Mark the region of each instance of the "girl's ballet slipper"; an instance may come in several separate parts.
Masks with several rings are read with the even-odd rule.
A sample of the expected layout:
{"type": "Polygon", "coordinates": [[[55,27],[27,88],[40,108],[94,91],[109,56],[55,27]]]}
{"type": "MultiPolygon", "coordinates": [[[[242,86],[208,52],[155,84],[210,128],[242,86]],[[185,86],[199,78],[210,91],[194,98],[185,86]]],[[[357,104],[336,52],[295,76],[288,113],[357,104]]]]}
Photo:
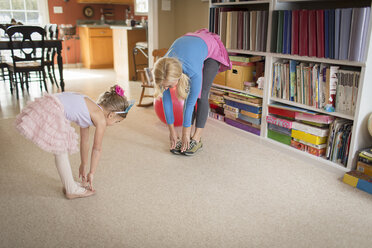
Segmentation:
{"type": "MultiPolygon", "coordinates": [[[[88,189],[87,186],[88,188],[89,184],[88,182],[75,182],[79,185],[78,186],[88,189]]],[[[66,195],[66,190],[64,187],[62,191],[64,195],[65,193],[66,195]]]]}
{"type": "Polygon", "coordinates": [[[82,198],[91,196],[95,194],[95,191],[92,191],[87,189],[84,193],[80,194],[67,194],[65,195],[67,199],[71,199],[82,198]]]}

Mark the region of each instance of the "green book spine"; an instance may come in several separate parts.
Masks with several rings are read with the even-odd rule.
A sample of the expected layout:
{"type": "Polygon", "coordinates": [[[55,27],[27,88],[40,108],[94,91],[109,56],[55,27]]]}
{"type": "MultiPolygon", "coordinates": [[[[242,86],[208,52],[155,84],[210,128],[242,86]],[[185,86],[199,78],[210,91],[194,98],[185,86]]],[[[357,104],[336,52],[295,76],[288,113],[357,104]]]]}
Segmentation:
{"type": "Polygon", "coordinates": [[[289,145],[291,144],[291,136],[285,135],[281,133],[277,132],[274,131],[269,129],[268,132],[268,138],[270,138],[284,144],[289,145]]]}

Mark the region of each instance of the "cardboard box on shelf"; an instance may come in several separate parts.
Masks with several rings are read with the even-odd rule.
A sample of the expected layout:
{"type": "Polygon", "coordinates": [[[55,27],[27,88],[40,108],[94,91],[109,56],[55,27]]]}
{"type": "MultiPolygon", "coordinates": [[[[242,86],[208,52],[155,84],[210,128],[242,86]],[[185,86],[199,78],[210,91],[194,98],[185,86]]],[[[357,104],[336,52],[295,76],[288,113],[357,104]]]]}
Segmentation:
{"type": "Polygon", "coordinates": [[[249,82],[253,81],[253,72],[255,71],[255,67],[254,63],[249,63],[249,66],[243,66],[233,65],[231,70],[226,71],[226,86],[236,89],[240,90],[244,90],[244,83],[245,81],[249,81],[249,82]]]}
{"type": "Polygon", "coordinates": [[[226,71],[222,72],[221,72],[217,74],[213,82],[215,84],[226,86],[226,71]]]}

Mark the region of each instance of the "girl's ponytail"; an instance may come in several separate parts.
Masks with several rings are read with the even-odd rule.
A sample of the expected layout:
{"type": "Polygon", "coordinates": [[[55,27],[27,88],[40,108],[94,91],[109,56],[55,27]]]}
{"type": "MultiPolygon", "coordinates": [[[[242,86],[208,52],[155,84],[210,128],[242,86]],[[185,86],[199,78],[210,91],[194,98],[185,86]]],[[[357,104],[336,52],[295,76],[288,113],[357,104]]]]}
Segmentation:
{"type": "Polygon", "coordinates": [[[183,73],[182,74],[179,80],[177,85],[177,89],[178,97],[182,99],[186,99],[188,95],[189,91],[189,79],[187,75],[183,73]]]}

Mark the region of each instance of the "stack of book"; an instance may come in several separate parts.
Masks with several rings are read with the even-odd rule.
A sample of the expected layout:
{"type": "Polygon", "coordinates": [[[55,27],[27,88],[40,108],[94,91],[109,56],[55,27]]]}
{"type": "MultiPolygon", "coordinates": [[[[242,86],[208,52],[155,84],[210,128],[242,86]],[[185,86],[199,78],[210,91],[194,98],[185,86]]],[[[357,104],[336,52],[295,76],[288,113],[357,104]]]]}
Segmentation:
{"type": "Polygon", "coordinates": [[[260,135],[261,122],[262,104],[262,99],[239,93],[229,92],[228,91],[228,95],[224,95],[225,105],[224,104],[225,122],[228,124],[244,130],[255,134],[260,135]]]}
{"type": "Polygon", "coordinates": [[[343,182],[348,184],[359,189],[369,193],[372,194],[372,150],[370,147],[359,152],[358,157],[357,170],[348,172],[344,175],[343,182]]]}
{"type": "Polygon", "coordinates": [[[222,90],[220,90],[216,88],[211,88],[209,96],[209,101],[210,109],[209,116],[215,119],[222,121],[224,121],[224,109],[223,107],[225,103],[223,95],[224,96],[226,93],[222,90]]]}
{"type": "Polygon", "coordinates": [[[258,51],[266,51],[268,15],[268,11],[264,11],[260,10],[256,11],[248,11],[243,8],[238,8],[217,7],[213,8],[210,8],[210,16],[209,31],[220,35],[221,40],[227,49],[240,49],[258,51]]]}
{"type": "Polygon", "coordinates": [[[284,144],[289,145],[291,144],[292,125],[295,118],[295,109],[279,104],[271,104],[268,108],[269,115],[267,116],[266,120],[268,124],[268,135],[267,133],[268,138],[272,139],[284,144]]]}
{"type": "Polygon", "coordinates": [[[292,137],[291,146],[296,148],[307,152],[316,156],[324,156],[326,153],[326,145],[329,133],[329,124],[333,122],[334,118],[330,116],[324,115],[319,114],[309,113],[296,112],[295,117],[296,121],[292,124],[292,137]]]}
{"type": "Polygon", "coordinates": [[[345,173],[343,180],[344,183],[349,184],[349,185],[364,191],[368,193],[372,194],[372,177],[364,174],[359,171],[352,171],[345,173]]]}
{"type": "Polygon", "coordinates": [[[353,170],[355,171],[350,171],[346,173],[345,174],[343,180],[344,183],[349,184],[349,185],[364,191],[368,193],[372,194],[372,177],[362,173],[359,171],[353,170]]]}
{"type": "Polygon", "coordinates": [[[265,118],[268,125],[268,137],[284,144],[290,145],[295,148],[309,153],[316,156],[323,157],[334,162],[344,165],[347,163],[350,141],[351,137],[352,121],[341,119],[336,119],[332,116],[325,115],[299,108],[277,103],[271,103],[268,108],[269,115],[265,118]]]}
{"type": "Polygon", "coordinates": [[[363,150],[359,152],[358,157],[357,167],[357,171],[359,171],[362,173],[372,177],[372,148],[366,148],[368,149],[363,149],[363,150]]]}
{"type": "Polygon", "coordinates": [[[353,123],[352,121],[338,118],[330,125],[329,135],[327,144],[326,157],[327,159],[332,161],[346,166],[348,158],[349,152],[349,148],[351,139],[353,123]]]}
{"type": "Polygon", "coordinates": [[[324,109],[330,112],[336,111],[342,113],[353,116],[355,111],[356,101],[357,101],[360,72],[355,70],[343,69],[338,66],[331,66],[323,64],[309,63],[303,63],[293,60],[284,60],[281,62],[274,63],[272,88],[271,96],[307,105],[320,109],[324,109]]]}
{"type": "Polygon", "coordinates": [[[281,10],[273,11],[272,20],[272,29],[271,52],[307,56],[335,59],[357,61],[365,61],[366,38],[368,29],[370,14],[370,7],[364,7],[362,8],[349,8],[327,9],[309,10],[305,9],[299,10],[281,10]]]}

